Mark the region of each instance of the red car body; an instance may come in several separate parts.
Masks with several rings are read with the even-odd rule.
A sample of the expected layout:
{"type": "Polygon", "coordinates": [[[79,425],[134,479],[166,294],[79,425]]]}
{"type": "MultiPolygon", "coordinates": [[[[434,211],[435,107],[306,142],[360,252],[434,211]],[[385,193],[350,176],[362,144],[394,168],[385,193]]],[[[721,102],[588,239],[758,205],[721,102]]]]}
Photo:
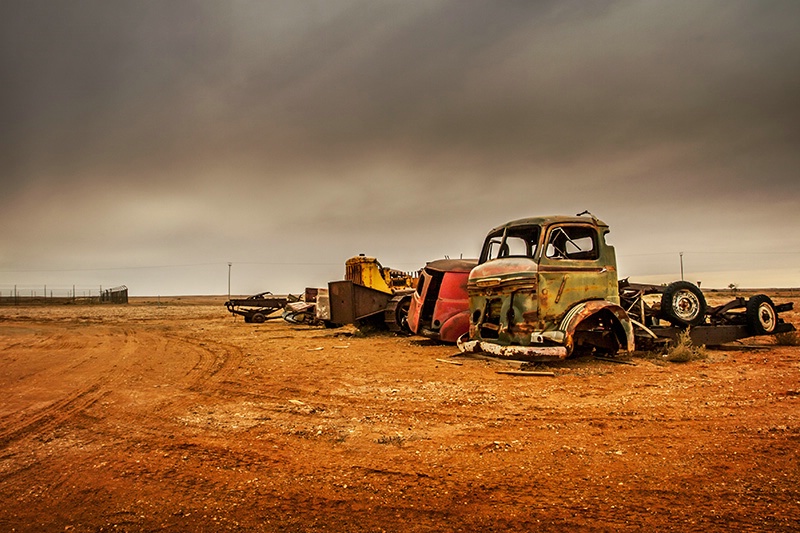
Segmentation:
{"type": "Polygon", "coordinates": [[[412,295],[408,316],[408,326],[413,333],[443,342],[455,343],[460,336],[469,331],[469,300],[467,290],[468,273],[478,264],[477,260],[467,259],[450,260],[443,259],[428,263],[422,271],[417,287],[412,295]]]}

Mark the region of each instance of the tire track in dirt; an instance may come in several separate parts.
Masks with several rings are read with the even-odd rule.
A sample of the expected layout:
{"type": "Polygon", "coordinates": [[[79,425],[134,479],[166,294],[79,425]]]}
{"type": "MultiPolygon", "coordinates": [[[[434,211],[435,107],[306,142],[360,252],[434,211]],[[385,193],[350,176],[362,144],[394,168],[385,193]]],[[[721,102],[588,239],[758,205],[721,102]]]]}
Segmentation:
{"type": "Polygon", "coordinates": [[[206,340],[201,343],[196,343],[180,335],[170,334],[165,337],[178,345],[178,350],[183,350],[196,356],[197,361],[181,380],[187,390],[198,393],[205,392],[216,388],[231,376],[239,367],[243,358],[242,350],[232,345],[206,340]]]}
{"type": "MultiPolygon", "coordinates": [[[[87,410],[110,393],[113,373],[113,369],[104,372],[97,378],[72,390],[32,413],[20,412],[8,415],[0,419],[0,450],[7,448],[11,443],[35,432],[41,433],[54,429],[87,410]]],[[[117,336],[103,336],[96,346],[88,347],[91,337],[81,339],[81,345],[77,347],[82,355],[74,361],[70,361],[66,368],[60,370],[65,372],[79,368],[92,360],[96,353],[105,353],[113,350],[123,359],[135,351],[135,336],[130,328],[121,328],[113,333],[122,333],[122,346],[118,346],[119,342],[117,336]]],[[[53,338],[60,343],[63,333],[57,330],[49,335],[45,342],[53,338]]],[[[40,376],[34,376],[27,379],[36,380],[40,376]]]]}
{"type": "MultiPolygon", "coordinates": [[[[242,350],[227,344],[205,340],[198,342],[179,333],[135,330],[131,335],[136,346],[138,374],[125,376],[125,383],[116,390],[119,399],[107,414],[111,422],[125,416],[119,425],[128,436],[132,431],[142,437],[135,440],[137,446],[146,441],[155,446],[172,446],[173,442],[163,439],[165,418],[176,419],[197,405],[198,401],[224,393],[223,384],[239,367],[243,357],[242,350]],[[142,378],[146,371],[154,368],[154,372],[146,376],[146,383],[142,378]],[[163,361],[171,361],[170,366],[157,366],[163,361]],[[162,387],[167,387],[172,393],[164,395],[162,387]],[[136,405],[130,406],[132,393],[136,405]]],[[[113,433],[118,433],[116,429],[109,429],[113,433]]]]}
{"type": "MultiPolygon", "coordinates": [[[[155,447],[168,449],[175,445],[175,441],[165,440],[163,429],[164,419],[184,412],[202,397],[214,393],[238,368],[242,359],[242,351],[228,344],[207,341],[200,343],[179,334],[166,334],[128,326],[114,326],[94,335],[70,335],[60,328],[51,332],[45,340],[60,364],[25,376],[25,385],[46,389],[59,376],[83,373],[91,378],[63,392],[58,391],[64,384],[49,389],[50,401],[40,408],[41,402],[30,402],[27,408],[0,418],[0,451],[7,450],[15,442],[51,433],[95,407],[92,429],[127,445],[123,448],[140,452],[155,447]],[[169,387],[176,392],[165,399],[161,387],[169,387]]],[[[59,469],[50,482],[62,482],[70,475],[59,469]]],[[[17,477],[19,468],[14,468],[1,478],[17,477]]],[[[17,460],[17,467],[24,467],[26,462],[17,460]]],[[[83,432],[85,428],[80,425],[77,431],[83,432]]]]}
{"type": "Polygon", "coordinates": [[[6,448],[12,441],[17,440],[35,431],[41,431],[55,428],[75,416],[83,412],[107,395],[109,391],[102,388],[100,382],[96,382],[87,387],[74,391],[33,414],[20,419],[18,415],[9,415],[0,421],[0,450],[6,448]]]}

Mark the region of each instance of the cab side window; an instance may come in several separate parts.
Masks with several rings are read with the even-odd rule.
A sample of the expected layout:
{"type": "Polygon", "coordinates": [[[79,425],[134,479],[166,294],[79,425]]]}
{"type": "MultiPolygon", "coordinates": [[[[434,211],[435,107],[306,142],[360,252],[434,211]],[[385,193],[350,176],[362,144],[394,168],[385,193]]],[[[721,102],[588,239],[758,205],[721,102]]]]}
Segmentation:
{"type": "Polygon", "coordinates": [[[582,260],[596,260],[598,257],[598,248],[596,244],[596,232],[593,227],[581,226],[557,226],[550,231],[546,249],[546,256],[551,259],[582,260]]]}

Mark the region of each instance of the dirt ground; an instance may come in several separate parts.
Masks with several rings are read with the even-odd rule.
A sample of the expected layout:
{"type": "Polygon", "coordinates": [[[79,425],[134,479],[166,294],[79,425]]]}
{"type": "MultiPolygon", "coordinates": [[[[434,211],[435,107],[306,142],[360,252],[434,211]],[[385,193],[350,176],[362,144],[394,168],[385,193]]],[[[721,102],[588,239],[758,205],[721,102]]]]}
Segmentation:
{"type": "MultiPolygon", "coordinates": [[[[800,531],[800,347],[777,345],[773,336],[710,352],[705,360],[677,364],[636,353],[628,365],[584,358],[539,367],[555,377],[513,376],[497,372],[516,368],[510,363],[455,357],[457,348],[389,334],[365,337],[352,328],[330,329],[291,325],[280,320],[258,325],[232,318],[219,299],[185,298],[156,301],[140,300],[124,306],[0,307],[0,531],[563,531],[800,531]]],[[[774,298],[778,302],[800,299],[796,294],[774,298]]],[[[797,311],[784,316],[800,327],[797,311]]]]}

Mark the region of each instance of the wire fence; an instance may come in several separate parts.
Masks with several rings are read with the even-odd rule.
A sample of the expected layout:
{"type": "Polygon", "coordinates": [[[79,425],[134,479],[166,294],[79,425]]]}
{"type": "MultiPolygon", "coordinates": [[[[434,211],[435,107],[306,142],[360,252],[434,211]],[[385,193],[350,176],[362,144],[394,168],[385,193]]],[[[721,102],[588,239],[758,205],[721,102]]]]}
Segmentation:
{"type": "Polygon", "coordinates": [[[128,302],[128,289],[124,286],[103,289],[102,286],[94,288],[76,286],[68,287],[49,288],[45,285],[40,287],[22,286],[15,285],[11,287],[0,287],[0,305],[47,305],[70,304],[123,304],[128,302]]]}

